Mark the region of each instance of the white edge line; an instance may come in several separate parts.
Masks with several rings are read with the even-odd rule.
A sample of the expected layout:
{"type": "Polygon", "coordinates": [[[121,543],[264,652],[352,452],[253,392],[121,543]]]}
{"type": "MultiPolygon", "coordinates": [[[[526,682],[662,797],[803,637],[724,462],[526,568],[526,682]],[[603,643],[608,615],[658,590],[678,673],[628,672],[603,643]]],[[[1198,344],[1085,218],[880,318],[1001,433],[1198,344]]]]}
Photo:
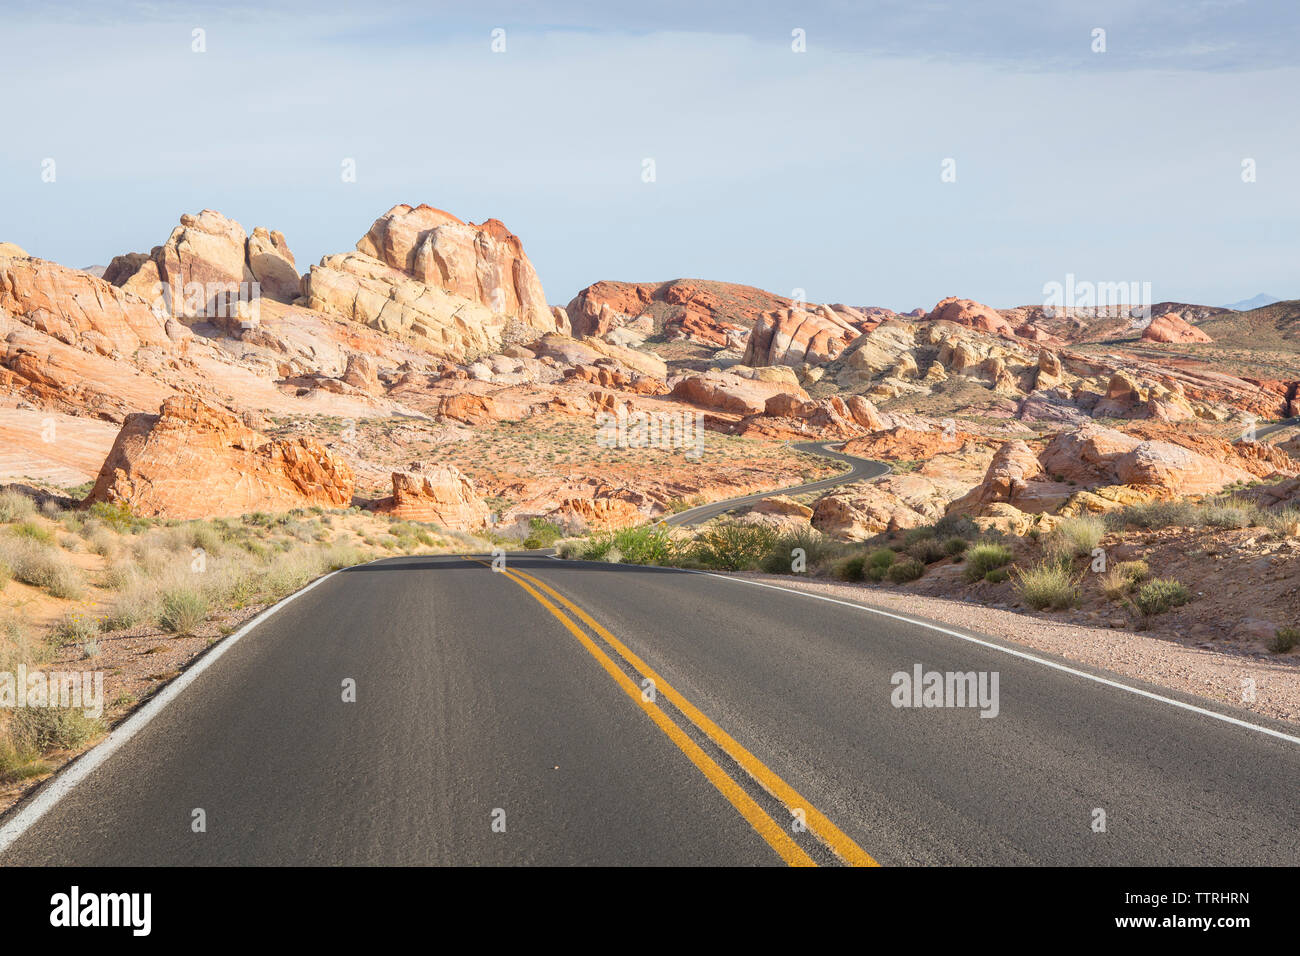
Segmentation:
{"type": "Polygon", "coordinates": [[[1016,657],[1031,661],[1065,673],[1160,702],[1299,745],[1300,738],[1280,731],[1093,674],[1023,651],[1003,646],[997,643],[924,621],[869,606],[796,589],[696,569],[672,569],[770,589],[853,608],[925,628],[1016,657]]]}
{"type": "MultiPolygon", "coordinates": [[[[0,854],[4,853],[9,847],[120,748],[149,724],[178,695],[249,632],[269,619],[280,610],[347,568],[331,571],[265,609],[215,646],[179,676],[165,686],[96,745],[76,759],[56,776],[0,829],[0,854]]],[[[360,567],[377,562],[371,561],[353,567],[360,567]]]]}

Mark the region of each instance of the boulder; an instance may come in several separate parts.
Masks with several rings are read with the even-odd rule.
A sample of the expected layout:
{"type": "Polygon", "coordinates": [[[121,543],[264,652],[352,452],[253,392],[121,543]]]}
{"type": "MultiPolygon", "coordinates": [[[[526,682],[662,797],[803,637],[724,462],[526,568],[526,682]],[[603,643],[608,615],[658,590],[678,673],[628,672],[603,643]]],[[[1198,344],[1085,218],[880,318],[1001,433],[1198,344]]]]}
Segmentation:
{"type": "Polygon", "coordinates": [[[1153,318],[1141,336],[1142,340],[1163,343],[1210,343],[1214,340],[1199,328],[1186,322],[1178,312],[1168,312],[1153,318]]]}
{"type": "Polygon", "coordinates": [[[234,415],[186,395],[165,400],[158,415],[136,413],[127,417],[85,503],[120,503],[139,516],[187,519],[240,515],[256,511],[281,511],[307,506],[345,507],[351,503],[355,481],[348,465],[312,438],[273,440],[250,428],[234,415]]]}
{"type": "Polygon", "coordinates": [[[409,470],[391,473],[393,496],[381,502],[378,510],[405,520],[433,523],[452,530],[469,531],[483,528],[491,510],[477,493],[473,482],[451,464],[415,465],[409,470]]]}

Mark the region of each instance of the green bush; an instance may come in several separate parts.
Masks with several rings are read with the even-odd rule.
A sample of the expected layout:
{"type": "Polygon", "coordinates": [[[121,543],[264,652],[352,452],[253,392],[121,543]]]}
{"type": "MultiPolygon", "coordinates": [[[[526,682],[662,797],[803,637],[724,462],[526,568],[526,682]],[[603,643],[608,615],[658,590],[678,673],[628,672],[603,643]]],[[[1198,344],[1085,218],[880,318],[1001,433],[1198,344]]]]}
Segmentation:
{"type": "Polygon", "coordinates": [[[893,563],[889,567],[885,575],[890,582],[897,584],[909,582],[919,578],[925,573],[925,565],[917,559],[908,557],[893,563]]]}
{"type": "Polygon", "coordinates": [[[848,558],[834,566],[833,575],[840,580],[851,581],[859,581],[863,579],[866,556],[860,554],[848,558]]]}
{"type": "Polygon", "coordinates": [[[1139,611],[1145,616],[1152,616],[1168,612],[1173,608],[1187,604],[1191,599],[1191,594],[1187,587],[1174,579],[1155,579],[1145,584],[1139,589],[1134,602],[1139,611]]]}
{"type": "Polygon", "coordinates": [[[556,541],[563,537],[564,531],[559,525],[541,518],[536,517],[529,520],[529,533],[522,544],[523,548],[529,550],[548,549],[553,547],[556,541]]]}
{"type": "Polygon", "coordinates": [[[737,571],[756,568],[761,560],[772,550],[778,536],[776,530],[768,526],[727,521],[713,524],[698,533],[689,550],[690,557],[701,566],[729,571],[737,571]]]}
{"type": "Polygon", "coordinates": [[[1006,567],[992,569],[986,573],[983,580],[988,583],[997,584],[1006,582],[1009,578],[1009,573],[1006,567]]]}
{"type": "Polygon", "coordinates": [[[930,564],[941,560],[948,555],[944,544],[935,538],[925,538],[915,542],[908,548],[907,553],[910,557],[924,564],[930,564]]]}
{"type": "Polygon", "coordinates": [[[964,537],[955,536],[949,538],[945,541],[943,546],[946,554],[955,558],[964,555],[969,547],[969,543],[964,537]]]}
{"type": "Polygon", "coordinates": [[[981,581],[989,571],[1002,567],[1010,562],[1013,556],[1011,550],[1003,545],[991,543],[979,543],[965,551],[965,562],[964,577],[969,582],[981,581]]]}
{"type": "Polygon", "coordinates": [[[1300,628],[1292,627],[1284,627],[1277,630],[1274,640],[1269,646],[1269,650],[1274,653],[1285,653],[1291,650],[1300,643],[1300,628]]]}
{"type": "Polygon", "coordinates": [[[608,561],[647,565],[669,563],[673,552],[669,529],[651,525],[598,534],[587,540],[580,553],[580,557],[585,560],[608,561]]]}
{"type": "Polygon", "coordinates": [[[50,531],[32,521],[25,521],[12,527],[8,530],[17,537],[34,541],[43,544],[52,544],[54,539],[50,531]]]}
{"type": "Polygon", "coordinates": [[[1018,571],[1016,575],[1016,587],[1025,603],[1038,610],[1059,610],[1071,607],[1079,600],[1078,581],[1060,562],[1048,560],[1026,571],[1018,571]]]}

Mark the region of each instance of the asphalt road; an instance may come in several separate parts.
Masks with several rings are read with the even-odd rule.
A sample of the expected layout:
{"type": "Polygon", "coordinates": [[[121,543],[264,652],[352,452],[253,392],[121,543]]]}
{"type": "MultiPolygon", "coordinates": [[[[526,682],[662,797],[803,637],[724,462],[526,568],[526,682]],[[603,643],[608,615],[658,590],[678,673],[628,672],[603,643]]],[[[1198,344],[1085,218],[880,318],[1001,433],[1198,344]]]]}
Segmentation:
{"type": "Polygon", "coordinates": [[[0,854],[2,864],[837,864],[1300,864],[1295,786],[1300,777],[1300,746],[931,629],[807,596],[706,574],[554,559],[527,553],[509,556],[500,574],[483,558],[396,558],[336,573],[251,630],[0,854]],[[925,670],[999,673],[998,716],[984,719],[974,708],[897,708],[892,675],[925,670]],[[341,687],[355,680],[356,702],[344,702],[341,687]],[[198,808],[204,811],[206,832],[193,832],[198,808]],[[1096,810],[1105,810],[1105,832],[1095,832],[1096,810]]]}
{"type": "Polygon", "coordinates": [[[802,485],[734,498],[701,506],[683,511],[664,519],[664,523],[671,526],[691,526],[703,523],[735,509],[755,503],[765,497],[777,494],[799,494],[807,492],[822,491],[849,482],[880,477],[889,472],[889,466],[881,462],[857,457],[830,449],[826,443],[812,441],[793,444],[794,448],[846,463],[850,466],[849,470],[829,478],[802,485]]]}

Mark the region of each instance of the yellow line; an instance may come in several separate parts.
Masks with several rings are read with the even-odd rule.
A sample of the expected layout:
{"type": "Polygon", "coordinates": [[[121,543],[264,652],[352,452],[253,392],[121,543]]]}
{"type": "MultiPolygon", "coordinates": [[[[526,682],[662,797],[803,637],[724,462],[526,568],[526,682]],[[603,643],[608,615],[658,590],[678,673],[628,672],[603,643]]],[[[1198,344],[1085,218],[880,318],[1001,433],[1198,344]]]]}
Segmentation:
{"type": "Polygon", "coordinates": [[[620,656],[639,672],[653,681],[657,691],[661,692],[719,747],[746,770],[766,790],[792,811],[802,809],[810,829],[843,861],[854,866],[880,866],[877,861],[845,834],[787,783],[694,706],[605,628],[579,607],[547,584],[522,571],[514,570],[515,574],[527,579],[560,602],[610,645],[620,656]]]}
{"type": "MultiPolygon", "coordinates": [[[[737,783],[658,707],[644,700],[640,688],[568,616],[512,571],[502,569],[503,573],[526,591],[564,625],[615,681],[731,803],[760,836],[791,866],[817,866],[811,857],[775,822],[759,806],[737,783]]],[[[468,558],[486,566],[491,566],[477,558],[468,558]]]]}

